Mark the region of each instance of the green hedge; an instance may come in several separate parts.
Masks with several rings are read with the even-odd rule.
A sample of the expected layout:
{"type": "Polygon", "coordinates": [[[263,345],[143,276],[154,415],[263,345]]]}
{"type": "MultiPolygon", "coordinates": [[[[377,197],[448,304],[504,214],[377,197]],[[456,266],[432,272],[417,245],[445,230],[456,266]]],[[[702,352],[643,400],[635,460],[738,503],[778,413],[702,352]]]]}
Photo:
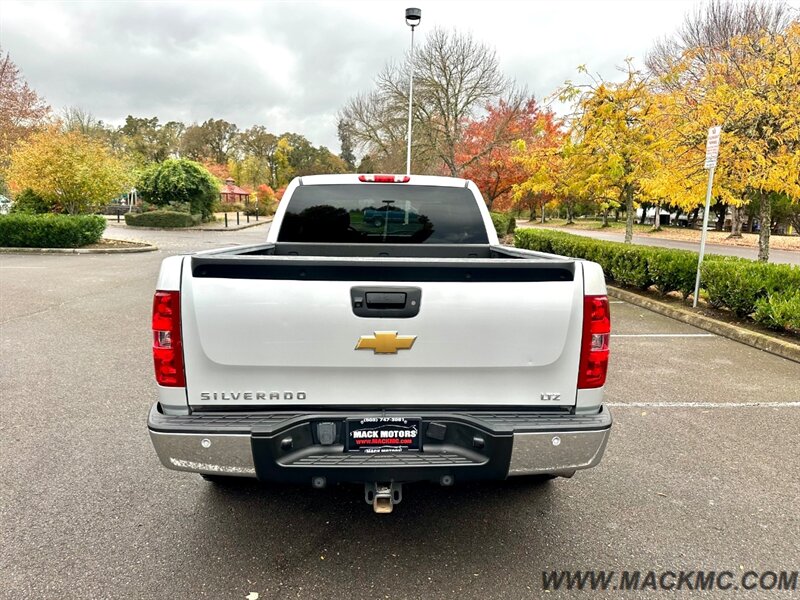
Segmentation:
{"type": "Polygon", "coordinates": [[[11,212],[15,213],[36,214],[45,214],[50,212],[50,205],[39,195],[28,188],[22,191],[15,196],[14,202],[11,208],[11,212]]]}
{"type": "Polygon", "coordinates": [[[516,228],[516,220],[511,214],[492,212],[490,214],[497,233],[498,237],[502,238],[509,234],[513,234],[516,228]]]}
{"type": "Polygon", "coordinates": [[[257,211],[259,216],[268,216],[272,214],[271,207],[262,203],[258,203],[257,208],[255,203],[252,203],[246,207],[244,211],[245,215],[255,216],[257,211]]]}
{"type": "Polygon", "coordinates": [[[765,326],[776,329],[785,329],[800,334],[800,289],[790,292],[776,293],[757,299],[754,319],[765,326]]]}
{"type": "Polygon", "coordinates": [[[754,312],[759,301],[773,295],[800,290],[800,270],[789,265],[764,263],[734,259],[724,260],[704,261],[701,271],[702,287],[708,292],[708,299],[712,306],[728,308],[738,316],[747,316],[754,312]]]}
{"type": "MultiPolygon", "coordinates": [[[[642,289],[654,286],[661,293],[679,292],[684,298],[693,293],[696,275],[697,253],[688,251],[610,242],[559,232],[540,229],[525,229],[516,231],[515,243],[517,247],[590,260],[601,265],[608,279],[620,285],[642,289]]],[[[762,263],[739,258],[706,254],[701,271],[701,284],[711,306],[728,310],[740,317],[751,316],[759,322],[777,329],[800,330],[800,268],[789,265],[762,263]]]]}
{"type": "Polygon", "coordinates": [[[225,213],[244,212],[246,207],[243,203],[228,202],[216,201],[211,209],[215,213],[225,213]]]}
{"type": "Polygon", "coordinates": [[[57,248],[75,248],[95,243],[99,241],[106,226],[106,218],[96,215],[77,215],[12,213],[8,215],[0,215],[0,247],[57,248]]]}
{"type": "Polygon", "coordinates": [[[141,213],[126,213],[125,218],[126,224],[130,226],[137,227],[174,228],[189,227],[199,225],[201,221],[201,216],[183,212],[159,210],[141,213]]]}

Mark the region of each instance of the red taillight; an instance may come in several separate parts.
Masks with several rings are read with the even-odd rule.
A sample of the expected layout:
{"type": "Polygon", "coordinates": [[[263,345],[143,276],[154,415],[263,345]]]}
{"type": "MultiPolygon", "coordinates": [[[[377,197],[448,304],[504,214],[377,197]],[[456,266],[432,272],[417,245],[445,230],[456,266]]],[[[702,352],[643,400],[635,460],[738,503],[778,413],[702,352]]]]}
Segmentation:
{"type": "Polygon", "coordinates": [[[381,174],[377,175],[359,175],[359,182],[396,183],[406,183],[410,181],[410,176],[406,175],[384,175],[381,174]]]}
{"type": "Polygon", "coordinates": [[[180,301],[180,294],[176,291],[157,291],[154,296],[152,319],[153,341],[153,352],[156,380],[159,385],[173,387],[181,387],[185,386],[181,338],[180,301]]]}
{"type": "Polygon", "coordinates": [[[608,365],[609,353],[610,323],[610,315],[608,299],[606,296],[585,296],[584,303],[583,330],[578,385],[579,389],[595,388],[602,387],[605,383],[608,365]]]}

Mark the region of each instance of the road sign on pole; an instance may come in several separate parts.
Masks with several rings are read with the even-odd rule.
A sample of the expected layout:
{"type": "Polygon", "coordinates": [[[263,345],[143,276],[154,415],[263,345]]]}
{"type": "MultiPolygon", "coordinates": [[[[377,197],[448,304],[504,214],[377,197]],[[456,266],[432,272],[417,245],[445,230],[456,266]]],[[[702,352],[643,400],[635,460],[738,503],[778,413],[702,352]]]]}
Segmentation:
{"type": "Polygon", "coordinates": [[[721,126],[717,126],[709,128],[708,132],[706,150],[706,155],[704,169],[710,169],[716,167],[719,150],[721,131],[721,126]]]}
{"type": "Polygon", "coordinates": [[[696,281],[693,299],[693,307],[697,308],[700,283],[700,270],[704,255],[707,234],[708,220],[710,209],[710,203],[714,173],[717,162],[719,151],[721,132],[721,126],[709,127],[707,139],[705,163],[704,167],[709,170],[707,189],[704,210],[703,223],[701,235],[701,241],[696,276],[696,281]]]}

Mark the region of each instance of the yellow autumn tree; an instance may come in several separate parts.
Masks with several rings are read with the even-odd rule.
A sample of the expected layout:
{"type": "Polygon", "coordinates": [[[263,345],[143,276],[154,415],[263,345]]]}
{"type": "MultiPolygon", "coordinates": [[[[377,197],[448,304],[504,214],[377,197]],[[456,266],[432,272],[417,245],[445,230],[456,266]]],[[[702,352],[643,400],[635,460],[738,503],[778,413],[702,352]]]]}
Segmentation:
{"type": "Polygon", "coordinates": [[[709,66],[707,87],[710,91],[703,104],[709,112],[722,116],[723,135],[728,134],[730,148],[729,168],[743,179],[759,203],[760,232],[759,237],[759,260],[768,261],[771,220],[771,196],[784,194],[796,202],[800,200],[800,21],[794,21],[784,32],[740,37],[733,40],[729,51],[722,53],[719,61],[709,66]]]}
{"type": "Polygon", "coordinates": [[[57,124],[33,134],[26,140],[16,146],[11,155],[7,178],[13,190],[20,191],[28,188],[44,199],[54,211],[76,214],[84,213],[109,202],[125,191],[130,183],[130,178],[124,164],[112,155],[103,144],[76,131],[63,132],[57,124]]]}
{"type": "MultiPolygon", "coordinates": [[[[509,158],[511,163],[519,167],[523,180],[511,186],[511,198],[515,205],[527,204],[532,208],[531,219],[536,206],[540,208],[542,224],[545,220],[545,207],[559,202],[564,198],[563,194],[562,177],[564,172],[563,157],[564,138],[561,122],[554,119],[551,114],[543,114],[534,120],[531,131],[527,132],[526,139],[516,140],[512,145],[512,150],[509,158]]],[[[567,220],[571,221],[571,213],[567,220]]]]}
{"type": "MultiPolygon", "coordinates": [[[[670,127],[665,128],[679,154],[691,155],[694,166],[701,164],[707,127],[722,125],[721,147],[713,193],[734,206],[741,205],[752,199],[759,204],[759,260],[768,261],[772,198],[786,196],[796,202],[800,200],[800,22],[794,21],[783,30],[736,37],[702,64],[704,69],[698,73],[694,49],[688,51],[675,64],[668,77],[681,84],[671,91],[672,113],[678,116],[670,127]]],[[[690,193],[699,203],[703,194],[697,190],[696,177],[688,176],[685,168],[664,176],[685,183],[691,181],[695,183],[690,193]]],[[[679,194],[675,197],[691,203],[687,195],[679,194]]],[[[676,184],[673,189],[680,190],[681,186],[676,184]]]]}
{"type": "MultiPolygon", "coordinates": [[[[653,160],[652,167],[641,180],[641,199],[656,205],[656,220],[653,227],[658,228],[658,215],[663,204],[688,212],[703,206],[707,182],[707,172],[704,168],[707,129],[722,118],[702,108],[682,91],[653,92],[653,104],[648,116],[650,127],[656,134],[651,150],[653,160]]],[[[739,206],[747,202],[744,181],[732,170],[731,161],[720,161],[716,169],[713,192],[715,202],[725,206],[739,206]]],[[[730,157],[734,151],[730,136],[722,136],[720,154],[730,157]]]]}
{"type": "MultiPolygon", "coordinates": [[[[643,178],[653,169],[655,163],[654,148],[657,133],[652,129],[649,114],[652,109],[653,99],[646,79],[634,67],[629,59],[624,70],[626,77],[621,83],[614,83],[593,79],[591,83],[579,85],[568,82],[557,92],[561,101],[574,101],[576,110],[572,117],[570,136],[576,147],[581,149],[584,171],[580,173],[581,185],[588,194],[609,204],[615,201],[627,211],[625,242],[630,243],[632,239],[637,194],[639,194],[643,178]]],[[[587,75],[586,67],[582,67],[578,70],[587,75]]]]}
{"type": "MultiPolygon", "coordinates": [[[[585,175],[588,171],[588,164],[582,149],[574,144],[568,136],[559,135],[556,141],[558,145],[543,148],[529,145],[521,140],[516,143],[515,153],[512,160],[521,165],[526,176],[525,180],[514,186],[512,190],[512,198],[518,203],[531,198],[541,200],[537,203],[542,207],[551,201],[566,210],[567,224],[573,224],[576,203],[588,203],[591,198],[585,175]]],[[[599,202],[601,209],[608,207],[599,202]]]]}

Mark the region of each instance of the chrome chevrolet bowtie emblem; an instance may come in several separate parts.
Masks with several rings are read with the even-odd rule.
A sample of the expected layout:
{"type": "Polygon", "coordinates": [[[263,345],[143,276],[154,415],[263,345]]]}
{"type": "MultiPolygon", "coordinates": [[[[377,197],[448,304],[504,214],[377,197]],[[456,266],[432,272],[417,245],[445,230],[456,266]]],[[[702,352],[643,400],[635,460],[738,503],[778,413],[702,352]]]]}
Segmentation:
{"type": "Polygon", "coordinates": [[[398,335],[397,331],[377,331],[372,335],[361,336],[354,350],[373,350],[375,354],[396,354],[398,350],[405,349],[411,349],[415,341],[417,336],[398,335]]]}

